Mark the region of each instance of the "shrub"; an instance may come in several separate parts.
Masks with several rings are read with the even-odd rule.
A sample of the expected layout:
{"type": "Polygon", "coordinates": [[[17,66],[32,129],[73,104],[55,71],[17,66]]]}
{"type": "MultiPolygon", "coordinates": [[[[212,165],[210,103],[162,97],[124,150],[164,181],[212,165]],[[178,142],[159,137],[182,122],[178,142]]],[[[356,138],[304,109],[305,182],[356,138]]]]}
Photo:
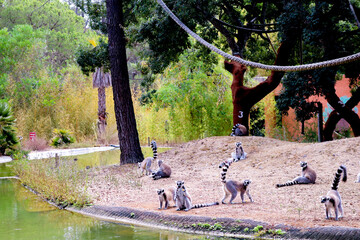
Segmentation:
{"type": "Polygon", "coordinates": [[[33,151],[39,151],[47,149],[48,147],[47,141],[44,139],[36,137],[32,140],[26,140],[23,144],[23,149],[33,151]]]}
{"type": "Polygon", "coordinates": [[[70,132],[66,130],[62,129],[54,129],[53,133],[56,135],[52,138],[51,143],[50,145],[56,147],[62,146],[63,145],[67,145],[75,142],[75,140],[73,136],[71,136],[70,132]]]}
{"type": "Polygon", "coordinates": [[[18,139],[16,135],[15,127],[14,126],[15,122],[15,118],[13,116],[11,108],[6,102],[0,102],[0,155],[4,155],[6,150],[9,149],[14,149],[14,145],[18,144],[18,139]]]}
{"type": "Polygon", "coordinates": [[[89,205],[92,202],[86,192],[88,185],[88,171],[77,166],[76,162],[63,159],[57,162],[53,159],[49,159],[30,161],[23,157],[18,160],[12,162],[12,171],[18,176],[23,184],[30,187],[39,193],[41,197],[42,197],[64,207],[68,205],[73,205],[81,207],[89,205]]]}

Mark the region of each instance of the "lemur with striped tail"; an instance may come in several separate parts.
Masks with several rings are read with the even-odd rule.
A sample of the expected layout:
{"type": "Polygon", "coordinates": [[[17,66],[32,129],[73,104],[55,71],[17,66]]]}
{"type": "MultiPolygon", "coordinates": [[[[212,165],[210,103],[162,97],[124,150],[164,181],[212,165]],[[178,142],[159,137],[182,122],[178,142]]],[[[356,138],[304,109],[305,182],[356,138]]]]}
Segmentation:
{"type": "Polygon", "coordinates": [[[231,197],[229,203],[233,204],[233,201],[236,197],[239,191],[242,201],[242,203],[245,203],[244,196],[245,192],[249,198],[251,202],[254,202],[249,192],[249,186],[251,182],[252,181],[248,179],[241,182],[232,180],[226,180],[226,176],[228,169],[230,165],[224,162],[223,169],[221,175],[221,180],[224,186],[223,185],[224,196],[221,203],[226,204],[225,201],[228,196],[231,195],[231,197]]]}
{"type": "Polygon", "coordinates": [[[219,203],[218,202],[202,204],[198,204],[192,205],[192,201],[191,197],[187,191],[184,185],[184,181],[176,181],[177,186],[176,191],[176,198],[175,196],[176,201],[175,201],[177,209],[175,210],[180,211],[180,210],[189,211],[190,209],[206,207],[215,205],[219,205],[219,203]]]}
{"type": "Polygon", "coordinates": [[[309,183],[315,184],[316,178],[316,172],[308,166],[307,162],[300,161],[300,165],[302,169],[302,173],[301,176],[297,177],[291,181],[289,181],[284,184],[277,184],[276,187],[293,186],[291,185],[302,184],[311,184],[309,183]]]}
{"type": "Polygon", "coordinates": [[[171,173],[171,168],[161,160],[158,160],[157,162],[159,167],[156,172],[152,172],[152,178],[155,180],[157,180],[161,178],[166,178],[170,177],[171,173]]]}
{"type": "Polygon", "coordinates": [[[243,125],[239,123],[238,123],[233,126],[232,131],[230,135],[231,136],[246,136],[248,132],[246,127],[243,125]]]}
{"type": "Polygon", "coordinates": [[[154,140],[151,142],[151,146],[153,153],[153,157],[149,157],[145,158],[142,162],[138,162],[138,168],[141,169],[141,174],[143,174],[145,170],[145,174],[148,175],[152,173],[151,169],[151,165],[153,161],[157,159],[157,149],[156,142],[154,140]]]}
{"type": "Polygon", "coordinates": [[[326,196],[321,197],[321,203],[324,203],[325,205],[326,219],[330,219],[328,218],[331,217],[330,209],[334,209],[335,215],[335,220],[338,220],[338,218],[343,216],[343,211],[341,197],[338,191],[337,191],[341,176],[342,173],[343,175],[342,181],[346,182],[347,178],[347,171],[345,166],[341,165],[335,174],[335,177],[333,181],[331,189],[327,194],[326,196]],[[339,210],[340,212],[340,217],[339,214],[339,210]]]}
{"type": "Polygon", "coordinates": [[[159,197],[160,205],[159,209],[162,209],[162,205],[164,201],[165,202],[164,209],[167,209],[169,205],[169,202],[172,201],[173,201],[175,205],[176,189],[175,187],[171,187],[166,190],[162,189],[158,189],[157,192],[159,197]]]}
{"type": "Polygon", "coordinates": [[[232,158],[229,158],[223,162],[219,165],[219,168],[222,168],[226,162],[229,166],[233,163],[246,158],[247,154],[243,149],[242,144],[241,142],[236,142],[235,145],[236,146],[235,151],[231,153],[232,158]]]}

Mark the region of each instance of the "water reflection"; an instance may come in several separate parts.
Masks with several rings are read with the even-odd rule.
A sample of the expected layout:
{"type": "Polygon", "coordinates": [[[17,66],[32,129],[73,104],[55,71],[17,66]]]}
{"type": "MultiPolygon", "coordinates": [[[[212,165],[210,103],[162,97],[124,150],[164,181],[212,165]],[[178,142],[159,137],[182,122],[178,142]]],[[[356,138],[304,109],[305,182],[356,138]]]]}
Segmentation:
{"type": "MultiPolygon", "coordinates": [[[[40,240],[44,239],[69,240],[87,239],[94,240],[114,239],[129,240],[176,240],[199,239],[211,239],[218,240],[231,238],[225,238],[209,237],[198,235],[193,235],[167,231],[156,230],[119,224],[110,223],[63,210],[58,209],[45,202],[37,196],[19,184],[19,181],[14,179],[0,179],[0,239],[13,240],[29,240],[35,239],[40,240]]],[[[75,156],[61,157],[62,160],[69,161],[73,161],[76,157],[76,163],[80,168],[102,166],[118,164],[120,160],[120,150],[111,150],[113,151],[99,152],[75,156]]],[[[0,164],[0,177],[13,176],[8,167],[11,163],[0,164]]],[[[144,157],[152,156],[152,152],[150,148],[143,148],[144,157]]],[[[158,152],[169,150],[165,148],[159,148],[158,152]]]]}
{"type": "MultiPolygon", "coordinates": [[[[45,239],[67,240],[90,239],[97,240],[110,239],[133,240],[168,240],[203,239],[223,239],[221,238],[208,238],[204,236],[184,234],[175,232],[163,231],[153,231],[149,229],[139,227],[135,227],[101,221],[88,217],[55,208],[42,200],[19,184],[19,181],[12,179],[0,179],[0,239],[12,240],[45,239]]],[[[5,168],[0,164],[1,171],[5,172],[5,168]]]]}

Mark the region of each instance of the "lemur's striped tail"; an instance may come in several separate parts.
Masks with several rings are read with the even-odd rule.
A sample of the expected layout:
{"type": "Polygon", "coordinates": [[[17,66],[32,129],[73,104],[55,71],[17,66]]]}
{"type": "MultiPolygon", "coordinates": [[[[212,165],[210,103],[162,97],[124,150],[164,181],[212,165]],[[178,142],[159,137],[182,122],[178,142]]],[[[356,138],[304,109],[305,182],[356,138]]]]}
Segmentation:
{"type": "Polygon", "coordinates": [[[343,176],[342,181],[346,182],[347,178],[347,174],[346,167],[343,165],[341,165],[338,169],[336,173],[335,172],[335,177],[333,181],[331,189],[333,190],[337,190],[338,188],[339,183],[341,178],[341,174],[343,173],[343,176]]]}
{"type": "Polygon", "coordinates": [[[278,184],[275,186],[279,188],[282,187],[295,185],[300,183],[299,182],[295,180],[296,181],[291,181],[287,182],[284,184],[278,184]]]}
{"type": "Polygon", "coordinates": [[[229,164],[226,162],[224,162],[223,165],[223,167],[221,175],[221,181],[224,183],[226,183],[226,174],[228,169],[230,165],[231,164],[229,164]]]}
{"type": "Polygon", "coordinates": [[[213,203],[209,203],[201,204],[197,204],[193,205],[191,209],[198,208],[207,207],[215,205],[219,205],[219,202],[215,202],[213,203]]]}
{"type": "Polygon", "coordinates": [[[230,135],[231,136],[235,136],[235,133],[236,127],[237,129],[240,124],[238,123],[234,125],[232,129],[232,131],[230,135]]]}
{"type": "Polygon", "coordinates": [[[151,143],[151,147],[153,152],[153,157],[155,161],[157,158],[157,146],[155,141],[153,140],[151,143]]]}

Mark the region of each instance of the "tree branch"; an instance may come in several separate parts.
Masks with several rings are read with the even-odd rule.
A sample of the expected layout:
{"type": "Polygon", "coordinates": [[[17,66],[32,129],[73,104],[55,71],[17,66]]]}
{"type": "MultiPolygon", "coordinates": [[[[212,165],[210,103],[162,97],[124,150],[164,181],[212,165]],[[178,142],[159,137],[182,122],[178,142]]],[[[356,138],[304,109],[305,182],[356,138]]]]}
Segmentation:
{"type": "Polygon", "coordinates": [[[360,28],[360,23],[358,19],[354,9],[352,5],[350,0],[348,0],[350,9],[356,21],[358,28],[360,28]]]}

